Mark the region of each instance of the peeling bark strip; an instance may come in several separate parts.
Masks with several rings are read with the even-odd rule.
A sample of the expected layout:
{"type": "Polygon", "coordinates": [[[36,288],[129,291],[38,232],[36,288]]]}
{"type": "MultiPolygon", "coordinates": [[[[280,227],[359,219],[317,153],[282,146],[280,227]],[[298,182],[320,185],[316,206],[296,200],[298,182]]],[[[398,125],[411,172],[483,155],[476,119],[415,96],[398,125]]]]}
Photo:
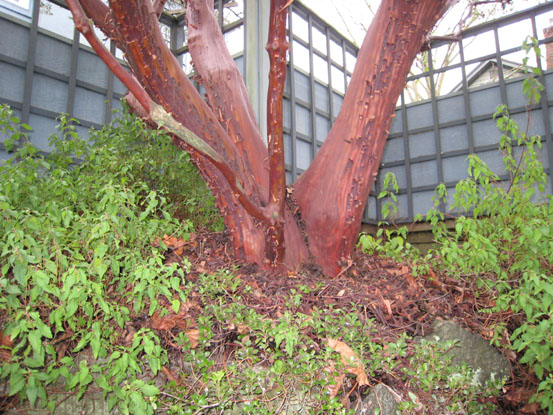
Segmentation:
{"type": "Polygon", "coordinates": [[[350,254],[357,238],[363,210],[376,174],[394,109],[408,71],[428,32],[452,0],[383,0],[360,51],[354,73],[339,116],[328,137],[309,169],[298,180],[293,192],[306,228],[301,232],[296,219],[285,203],[286,196],[282,123],[282,101],[286,72],[286,18],[291,0],[271,0],[271,20],[267,47],[271,63],[268,100],[268,148],[264,145],[242,77],[227,48],[214,14],[212,0],[187,0],[187,17],[190,53],[207,93],[207,102],[200,96],[163,40],[157,19],[166,0],[110,0],[107,6],[100,0],[67,0],[77,26],[102,59],[133,95],[129,101],[140,115],[171,132],[175,145],[189,152],[214,195],[231,237],[236,257],[269,268],[290,269],[310,259],[321,266],[327,275],[339,275],[339,261],[350,254]],[[90,26],[90,19],[125,53],[132,75],[125,70],[96,37],[90,26]],[[304,237],[309,241],[309,251],[304,237]]]}
{"type": "Polygon", "coordinates": [[[181,125],[169,114],[165,111],[163,107],[152,102],[151,105],[152,109],[149,114],[154,122],[160,127],[173,134],[184,141],[192,148],[208,158],[219,170],[224,175],[239,201],[251,216],[265,223],[270,223],[271,221],[260,208],[250,201],[239,181],[237,180],[229,166],[217,152],[195,134],[181,125]]]}

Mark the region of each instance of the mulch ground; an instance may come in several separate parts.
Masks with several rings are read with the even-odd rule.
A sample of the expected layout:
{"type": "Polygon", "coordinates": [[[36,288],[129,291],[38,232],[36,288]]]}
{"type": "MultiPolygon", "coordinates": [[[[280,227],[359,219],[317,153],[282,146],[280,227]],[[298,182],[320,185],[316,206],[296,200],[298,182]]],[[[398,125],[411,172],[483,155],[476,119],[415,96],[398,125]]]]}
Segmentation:
{"type": "MultiPolygon", "coordinates": [[[[177,241],[166,257],[166,262],[182,262],[182,258],[186,258],[193,264],[186,276],[187,280],[193,282],[202,274],[228,269],[239,278],[240,283],[234,295],[241,297],[242,304],[269,318],[278,318],[286,311],[310,314],[314,308],[321,309],[328,307],[356,313],[362,319],[373,319],[376,323],[376,335],[381,342],[395,341],[404,333],[412,337],[431,334],[433,322],[437,319],[453,320],[473,332],[487,339],[491,338],[493,325],[504,321],[508,326],[514,324],[514,316],[508,313],[500,314],[482,313],[478,311],[493,305],[493,298],[476,292],[474,287],[462,280],[454,280],[430,270],[429,275],[413,277],[409,264],[401,264],[388,259],[356,252],[350,262],[344,265],[344,271],[336,278],[326,278],[316,266],[305,266],[298,270],[284,275],[273,274],[259,269],[254,265],[245,265],[233,260],[230,242],[223,233],[206,233],[195,233],[188,242],[177,241]],[[291,311],[289,299],[292,292],[300,292],[300,287],[310,287],[302,296],[301,303],[291,311]]],[[[542,414],[536,404],[529,404],[528,400],[536,390],[538,380],[527,368],[518,364],[515,352],[503,351],[511,363],[512,377],[505,385],[502,395],[494,402],[499,406],[496,415],[515,414],[542,414]]],[[[136,329],[147,326],[158,330],[164,344],[176,359],[181,351],[170,341],[175,330],[186,329],[187,322],[174,315],[161,320],[154,315],[153,319],[143,316],[136,316],[136,329]]],[[[221,350],[221,355],[231,359],[232,352],[224,349],[232,346],[228,334],[228,328],[221,327],[221,332],[212,339],[221,338],[220,344],[214,346],[221,350]]],[[[403,384],[401,378],[371,379],[371,383],[385,382],[406,397],[409,385],[403,384]]],[[[0,395],[0,413],[14,404],[14,399],[0,395]]],[[[185,316],[188,322],[198,314],[198,307],[190,307],[185,316]]],[[[175,373],[168,367],[162,372],[171,380],[175,380],[175,373]]],[[[64,350],[71,350],[73,340],[68,338],[64,350]]],[[[132,333],[122,334],[122,339],[132,338],[132,333]]],[[[359,398],[366,391],[356,391],[359,398]]]]}
{"type": "MultiPolygon", "coordinates": [[[[229,268],[242,281],[234,295],[240,296],[243,304],[270,318],[278,318],[287,310],[309,314],[313,308],[323,309],[328,306],[356,313],[363,319],[374,319],[377,323],[377,336],[383,342],[396,340],[403,332],[412,337],[431,334],[433,322],[437,319],[451,320],[489,340],[493,334],[492,327],[501,322],[511,325],[516,323],[516,316],[509,313],[483,313],[479,311],[494,305],[494,299],[463,280],[455,280],[430,270],[429,275],[414,277],[409,264],[402,264],[382,257],[356,252],[350,262],[344,265],[344,271],[336,278],[326,278],[316,266],[304,266],[299,270],[283,275],[260,270],[257,266],[241,264],[233,259],[230,241],[221,233],[200,233],[194,235],[185,245],[183,254],[193,265],[186,278],[193,282],[200,274],[229,268]],[[303,292],[301,304],[294,310],[290,310],[287,304],[292,292],[299,292],[302,286],[310,287],[307,293],[303,292]]],[[[536,391],[538,380],[526,367],[519,364],[517,354],[511,351],[502,351],[510,362],[512,371],[511,379],[505,384],[502,395],[496,399],[497,415],[516,414],[545,414],[537,404],[531,404],[527,401],[536,391]]],[[[391,384],[406,397],[408,389],[398,378],[374,380],[391,384]]],[[[167,262],[180,261],[180,255],[168,254],[167,262]]],[[[502,339],[502,344],[507,344],[509,339],[502,339]]]]}

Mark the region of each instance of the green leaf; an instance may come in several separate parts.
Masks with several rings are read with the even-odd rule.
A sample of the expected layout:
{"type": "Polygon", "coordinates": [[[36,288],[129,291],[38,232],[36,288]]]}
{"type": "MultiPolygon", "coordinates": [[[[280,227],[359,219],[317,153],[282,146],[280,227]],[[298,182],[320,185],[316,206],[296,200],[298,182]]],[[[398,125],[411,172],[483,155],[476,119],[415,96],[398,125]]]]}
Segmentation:
{"type": "Polygon", "coordinates": [[[32,368],[40,368],[44,366],[44,360],[45,354],[43,349],[40,353],[36,354],[34,354],[32,358],[28,357],[24,359],[24,364],[29,367],[32,368]]]}
{"type": "Polygon", "coordinates": [[[83,349],[89,342],[92,335],[92,334],[93,333],[89,332],[78,342],[77,346],[73,349],[73,352],[77,352],[83,349]]]}
{"type": "Polygon", "coordinates": [[[108,397],[108,411],[111,412],[113,408],[114,408],[118,401],[118,397],[113,394],[108,397]]]}
{"type": "Polygon", "coordinates": [[[146,396],[149,397],[158,395],[160,392],[158,388],[156,386],[148,384],[145,384],[140,387],[140,391],[146,396]]]}
{"type": "Polygon", "coordinates": [[[38,329],[39,329],[41,335],[49,339],[52,339],[53,337],[51,330],[49,326],[45,324],[40,321],[38,329]]]}
{"type": "Polygon", "coordinates": [[[536,363],[534,366],[534,370],[536,374],[537,378],[541,380],[543,377],[544,370],[543,366],[539,363],[536,363]]]}
{"type": "Polygon", "coordinates": [[[103,277],[103,276],[106,272],[108,268],[108,265],[97,258],[98,259],[95,259],[93,263],[95,271],[97,272],[99,277],[103,277]]]}
{"type": "Polygon", "coordinates": [[[108,247],[107,245],[103,243],[99,243],[94,250],[94,254],[95,258],[99,258],[100,259],[104,257],[108,249],[108,247]]]}
{"type": "Polygon", "coordinates": [[[25,286],[27,281],[27,265],[19,261],[15,263],[13,271],[14,277],[15,279],[20,285],[25,286]]]}
{"type": "Polygon", "coordinates": [[[93,354],[94,358],[96,359],[98,358],[101,346],[101,342],[99,338],[95,337],[93,337],[90,342],[90,344],[93,354]]]}
{"type": "Polygon", "coordinates": [[[38,394],[38,388],[37,386],[35,377],[31,375],[28,380],[28,382],[26,390],[26,394],[29,401],[31,407],[34,407],[38,394]]]}
{"type": "Polygon", "coordinates": [[[180,309],[180,301],[178,300],[172,300],[171,305],[171,307],[174,312],[174,313],[178,313],[180,309]]]}
{"type": "Polygon", "coordinates": [[[16,285],[8,284],[5,289],[7,294],[18,295],[22,294],[22,292],[20,288],[16,285]]]}
{"type": "Polygon", "coordinates": [[[80,369],[79,374],[79,381],[81,385],[85,385],[89,383],[92,380],[90,375],[90,371],[88,365],[86,361],[82,360],[79,364],[80,369]]]}
{"type": "Polygon", "coordinates": [[[161,363],[160,359],[156,357],[150,356],[148,359],[149,365],[154,375],[158,375],[157,374],[161,368],[161,363]]]}
{"type": "Polygon", "coordinates": [[[42,336],[39,330],[32,330],[28,335],[28,339],[35,354],[39,354],[41,352],[42,348],[42,336]]]}
{"type": "Polygon", "coordinates": [[[130,394],[130,398],[132,402],[133,405],[130,407],[132,408],[134,413],[137,413],[146,415],[146,403],[140,393],[135,391],[130,394]]]}
{"type": "Polygon", "coordinates": [[[18,367],[17,369],[13,370],[11,374],[9,383],[10,387],[10,391],[9,396],[13,396],[18,393],[24,388],[25,384],[25,380],[21,371],[18,367]]]}
{"type": "Polygon", "coordinates": [[[41,270],[36,270],[33,274],[34,279],[37,285],[41,288],[46,291],[48,289],[48,285],[50,281],[49,277],[45,272],[41,270]]]}
{"type": "Polygon", "coordinates": [[[76,299],[71,299],[68,304],[66,308],[66,313],[65,318],[68,319],[77,311],[78,307],[78,300],[76,299]]]}

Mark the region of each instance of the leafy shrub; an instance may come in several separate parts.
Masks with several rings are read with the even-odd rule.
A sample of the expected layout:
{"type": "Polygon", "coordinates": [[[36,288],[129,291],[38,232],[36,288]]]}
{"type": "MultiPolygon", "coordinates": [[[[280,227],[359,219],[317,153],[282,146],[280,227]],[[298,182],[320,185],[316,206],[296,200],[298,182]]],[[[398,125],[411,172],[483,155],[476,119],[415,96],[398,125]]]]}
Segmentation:
{"type": "Polygon", "coordinates": [[[360,234],[357,246],[361,248],[363,252],[370,254],[376,254],[390,257],[400,261],[407,259],[413,260],[419,256],[419,251],[408,242],[406,241],[408,232],[407,226],[398,227],[394,223],[394,219],[398,212],[396,195],[399,189],[396,176],[391,172],[387,172],[383,184],[383,189],[379,194],[377,198],[383,200],[381,211],[382,216],[385,220],[378,223],[378,229],[375,236],[365,233],[360,234]],[[387,222],[388,219],[391,223],[387,222]]]}
{"type": "Polygon", "coordinates": [[[550,197],[536,194],[545,191],[546,176],[538,159],[539,137],[528,137],[509,116],[505,107],[500,107],[495,115],[498,126],[504,133],[501,138],[501,147],[510,180],[504,184],[475,154],[469,157],[469,178],[457,184],[453,207],[472,212],[472,217],[461,216],[456,221],[454,231],[448,231],[441,223],[435,226],[435,237],[440,247],[435,253],[437,259],[434,263],[450,273],[462,278],[474,280],[480,288],[488,290],[496,297],[496,306],[490,311],[504,311],[519,313],[523,316],[522,321],[512,321],[515,327],[510,334],[513,349],[523,354],[519,362],[531,365],[540,380],[540,392],[531,399],[541,402],[542,407],[553,411],[553,205],[550,197]],[[513,143],[523,147],[518,161],[514,155],[513,143]]]}
{"type": "MultiPolygon", "coordinates": [[[[448,231],[443,224],[437,222],[439,215],[434,211],[429,216],[434,225],[434,236],[440,246],[435,253],[435,263],[447,272],[462,278],[471,279],[482,289],[486,289],[496,297],[496,305],[489,311],[506,312],[521,316],[509,322],[509,333],[512,349],[521,354],[520,362],[530,365],[540,381],[538,392],[530,399],[540,403],[542,408],[553,412],[553,209],[552,196],[545,196],[547,177],[538,156],[541,145],[540,136],[530,136],[510,116],[506,106],[499,106],[494,116],[501,134],[500,145],[508,180],[502,182],[477,155],[469,155],[469,178],[458,183],[455,190],[453,208],[472,213],[471,217],[462,216],[457,219],[454,231],[448,231]]],[[[523,92],[527,98],[530,106],[539,103],[543,87],[535,77],[540,74],[539,69],[526,67],[527,77],[523,84],[523,92]]],[[[524,50],[539,52],[537,41],[531,40],[524,45],[524,50]]],[[[442,187],[439,199],[446,200],[442,187]]],[[[507,328],[497,327],[498,332],[507,328]]]]}
{"type": "MultiPolygon", "coordinates": [[[[164,234],[173,234],[186,238],[193,225],[189,222],[181,223],[171,217],[166,198],[149,185],[134,173],[139,170],[140,159],[130,155],[134,170],[126,176],[121,173],[121,149],[110,154],[108,136],[115,139],[115,131],[109,127],[92,135],[98,143],[90,148],[77,135],[69,120],[61,119],[59,136],[52,136],[50,141],[55,151],[47,158],[42,156],[27,142],[18,120],[7,107],[0,107],[0,124],[3,132],[9,136],[7,147],[16,150],[12,159],[0,167],[0,331],[11,339],[10,360],[0,362],[0,380],[8,382],[10,396],[18,395],[34,405],[39,402],[51,410],[55,407],[55,399],[47,394],[47,387],[59,384],[81,396],[94,383],[108,398],[110,408],[117,404],[121,413],[153,414],[150,399],[160,391],[142,379],[146,371],[156,374],[167,360],[166,351],[160,347],[158,338],[150,329],[142,327],[133,328],[133,321],[141,314],[153,315],[163,301],[178,309],[180,302],[187,300],[182,285],[183,270],[177,264],[163,265],[163,251],[153,247],[154,238],[164,234]],[[68,350],[54,346],[63,341],[70,341],[68,350]],[[87,349],[92,358],[83,358],[76,353],[87,349]],[[123,338],[124,332],[130,335],[128,342],[123,338]]],[[[148,133],[132,118],[126,115],[120,123],[129,123],[144,140],[154,140],[153,133],[148,133]]],[[[130,141],[131,130],[128,126],[123,138],[130,141]]]]}
{"type": "Polygon", "coordinates": [[[113,122],[101,130],[92,132],[91,139],[94,144],[90,147],[89,159],[101,163],[107,174],[117,177],[123,184],[129,182],[143,182],[151,189],[155,189],[170,202],[166,207],[171,214],[181,219],[190,220],[196,228],[208,226],[215,230],[222,230],[223,221],[215,204],[214,197],[199,174],[195,166],[191,163],[189,154],[173,145],[169,136],[161,131],[148,129],[139,118],[131,114],[124,108],[116,117],[113,122]]]}
{"type": "MultiPolygon", "coordinates": [[[[472,282],[496,298],[495,305],[489,312],[505,312],[513,317],[507,326],[496,327],[496,336],[506,329],[513,349],[521,355],[520,362],[529,365],[540,381],[538,392],[530,399],[540,403],[542,408],[553,414],[553,210],[552,197],[544,195],[548,179],[539,158],[540,136],[531,136],[511,118],[507,108],[501,105],[493,115],[501,135],[499,147],[508,177],[502,181],[476,154],[468,155],[468,178],[459,182],[455,188],[453,208],[459,213],[470,214],[456,218],[454,230],[449,230],[443,221],[444,216],[436,207],[446,202],[447,190],[443,183],[436,188],[434,199],[435,208],[428,212],[426,220],[433,225],[434,239],[439,247],[423,258],[415,259],[414,273],[431,263],[443,272],[472,282]]],[[[395,258],[414,258],[411,249],[405,247],[406,231],[381,230],[379,236],[384,232],[396,232],[383,241],[366,235],[360,237],[359,244],[365,252],[391,255],[395,258]]],[[[540,102],[542,87],[537,78],[541,73],[539,69],[529,67],[527,56],[522,64],[527,76],[523,83],[523,93],[528,101],[528,109],[540,102]]],[[[523,45],[523,51],[536,53],[539,61],[540,52],[538,41],[530,38],[523,45]]],[[[394,201],[393,192],[398,192],[392,183],[382,195],[394,201]]],[[[385,211],[394,213],[394,209],[387,206],[385,211]]]]}

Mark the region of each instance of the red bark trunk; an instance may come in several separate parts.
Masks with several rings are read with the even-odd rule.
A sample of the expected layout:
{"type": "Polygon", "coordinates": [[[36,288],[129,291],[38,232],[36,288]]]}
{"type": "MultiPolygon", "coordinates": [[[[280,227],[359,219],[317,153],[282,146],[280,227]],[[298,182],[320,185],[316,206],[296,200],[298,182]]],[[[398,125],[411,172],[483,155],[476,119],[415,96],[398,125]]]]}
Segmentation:
{"type": "Polygon", "coordinates": [[[358,237],[363,211],[376,176],[396,104],[413,61],[424,42],[428,33],[451,2],[446,0],[391,0],[383,1],[372,23],[359,52],[355,69],[339,115],[326,140],[309,168],[298,180],[294,187],[294,195],[300,206],[309,239],[310,250],[327,275],[334,275],[340,271],[340,262],[351,254],[358,237]]]}
{"type": "Polygon", "coordinates": [[[294,267],[309,260],[321,265],[327,275],[338,274],[340,260],[349,256],[356,241],[364,206],[376,174],[394,108],[409,69],[428,32],[451,0],[384,0],[363,44],[341,112],[325,143],[311,166],[298,180],[293,192],[306,228],[302,228],[285,202],[285,179],[282,134],[282,90],[284,83],[286,44],[285,33],[286,0],[272,0],[272,19],[268,47],[272,63],[268,104],[269,149],[263,144],[241,75],[228,51],[214,15],[212,0],[187,0],[187,15],[190,51],[196,68],[203,81],[207,94],[207,102],[200,96],[163,40],[157,19],[164,0],[109,0],[109,8],[99,0],[68,0],[75,20],[99,54],[125,83],[141,104],[143,113],[157,123],[169,119],[177,128],[165,127],[173,133],[175,144],[189,152],[215,196],[231,237],[236,257],[268,267],[294,267]],[[109,55],[87,27],[85,14],[123,49],[135,80],[124,74],[114,58],[109,55]],[[200,140],[196,146],[191,140],[200,140]]]}

